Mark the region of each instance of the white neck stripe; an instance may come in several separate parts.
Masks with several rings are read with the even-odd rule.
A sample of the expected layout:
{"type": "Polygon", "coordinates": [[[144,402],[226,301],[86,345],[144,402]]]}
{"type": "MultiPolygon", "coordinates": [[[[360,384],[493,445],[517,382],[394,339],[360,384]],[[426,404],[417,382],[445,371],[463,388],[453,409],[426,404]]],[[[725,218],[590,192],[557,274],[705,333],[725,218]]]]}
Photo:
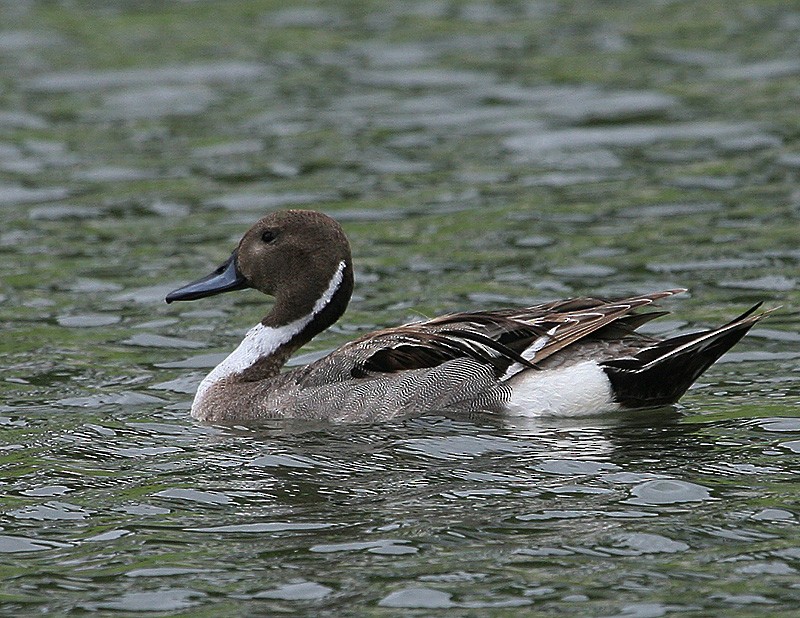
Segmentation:
{"type": "Polygon", "coordinates": [[[207,390],[215,383],[232,375],[240,373],[250,367],[257,361],[272,354],[281,346],[288,342],[305,328],[330,302],[342,283],[347,262],[341,261],[326,290],[316,302],[310,313],[292,322],[276,328],[265,326],[260,323],[250,329],[238,347],[205,377],[198,388],[192,407],[193,414],[198,409],[200,400],[207,390]]]}
{"type": "Polygon", "coordinates": [[[340,286],[343,280],[343,274],[346,267],[346,263],[343,259],[339,264],[326,290],[320,298],[316,302],[309,317],[312,318],[324,309],[329,303],[340,286]]]}

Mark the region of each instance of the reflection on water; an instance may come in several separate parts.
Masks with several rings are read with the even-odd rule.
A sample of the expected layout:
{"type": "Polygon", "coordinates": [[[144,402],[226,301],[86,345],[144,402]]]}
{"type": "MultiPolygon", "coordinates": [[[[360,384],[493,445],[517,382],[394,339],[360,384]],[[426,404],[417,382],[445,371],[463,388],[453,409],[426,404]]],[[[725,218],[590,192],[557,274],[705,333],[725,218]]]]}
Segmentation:
{"type": "Polygon", "coordinates": [[[589,612],[642,596],[676,594],[691,576],[699,592],[720,591],[714,580],[774,603],[793,600],[797,561],[790,538],[795,515],[785,497],[785,484],[795,473],[784,456],[800,429],[793,417],[686,424],[674,413],[659,421],[655,415],[641,425],[621,419],[553,421],[523,428],[499,426],[493,419],[430,417],[374,426],[336,427],[275,421],[258,429],[213,429],[187,424],[184,414],[113,405],[53,421],[48,411],[3,419],[19,441],[7,446],[8,499],[15,501],[4,517],[8,534],[0,536],[0,550],[42,595],[52,594],[47,573],[56,565],[77,562],[82,568],[56,575],[72,592],[59,592],[62,604],[74,603],[91,609],[174,610],[195,605],[224,588],[263,611],[277,611],[285,601],[335,607],[345,599],[388,606],[430,608],[446,599],[451,607],[540,606],[546,610],[581,602],[589,612]]]}
{"type": "Polygon", "coordinates": [[[645,2],[635,5],[555,2],[417,4],[260,8],[241,2],[137,8],[111,2],[101,12],[50,3],[7,4],[0,27],[0,349],[3,355],[0,464],[5,482],[0,517],[4,577],[0,613],[314,613],[517,613],[600,616],[789,614],[800,603],[796,458],[800,450],[797,294],[800,147],[795,134],[798,21],[790,6],[645,2]],[[353,242],[358,289],[345,318],[292,362],[302,364],[367,330],[454,310],[526,304],[579,294],[617,295],[686,286],[692,291],[665,304],[676,313],[647,327],[665,336],[723,322],[757,301],[782,306],[698,382],[678,407],[624,415],[570,419],[434,416],[369,427],[274,421],[258,427],[205,428],[187,418],[191,394],[201,378],[265,312],[264,299],[250,293],[189,308],[163,305],[165,293],[226,257],[244,229],[265,210],[287,207],[319,207],[342,221],[353,242]]]}

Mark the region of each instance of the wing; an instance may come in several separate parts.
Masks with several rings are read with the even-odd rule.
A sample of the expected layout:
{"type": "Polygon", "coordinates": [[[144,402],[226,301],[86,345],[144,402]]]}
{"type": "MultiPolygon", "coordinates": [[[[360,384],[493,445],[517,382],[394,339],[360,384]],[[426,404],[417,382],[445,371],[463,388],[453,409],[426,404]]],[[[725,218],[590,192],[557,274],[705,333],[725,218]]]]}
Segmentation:
{"type": "MultiPolygon", "coordinates": [[[[660,299],[685,291],[684,289],[674,289],[651,294],[610,301],[603,301],[596,299],[578,299],[585,302],[582,307],[576,309],[574,301],[567,305],[565,310],[552,310],[545,315],[531,316],[528,321],[544,331],[544,335],[532,343],[524,357],[535,365],[575,344],[592,337],[603,338],[635,337],[639,339],[647,339],[633,331],[648,321],[666,314],[664,312],[632,313],[637,309],[651,304],[660,299]]],[[[523,314],[518,319],[527,320],[523,314]]]]}
{"type": "Polygon", "coordinates": [[[579,298],[557,301],[524,308],[449,314],[429,320],[373,332],[347,344],[298,373],[298,379],[309,385],[353,379],[366,379],[373,376],[434,367],[458,358],[468,358],[491,368],[497,379],[504,379],[525,368],[535,369],[542,361],[590,338],[601,336],[634,336],[635,328],[665,312],[633,313],[636,309],[685,290],[677,289],[617,300],[579,298]]]}

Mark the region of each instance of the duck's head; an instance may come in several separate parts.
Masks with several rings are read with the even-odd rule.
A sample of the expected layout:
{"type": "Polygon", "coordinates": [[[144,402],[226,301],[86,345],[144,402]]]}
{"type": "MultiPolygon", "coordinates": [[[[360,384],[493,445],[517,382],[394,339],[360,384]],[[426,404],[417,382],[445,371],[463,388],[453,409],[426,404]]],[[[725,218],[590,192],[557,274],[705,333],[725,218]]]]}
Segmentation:
{"type": "Polygon", "coordinates": [[[252,288],[275,297],[276,303],[272,311],[264,320],[265,325],[279,326],[304,316],[319,313],[335,302],[338,310],[335,320],[343,312],[352,291],[352,269],[349,243],[341,227],[335,220],[319,212],[300,210],[286,210],[272,213],[257,221],[245,234],[228,260],[208,275],[171,292],[166,296],[166,302],[195,300],[229,291],[252,288]]]}

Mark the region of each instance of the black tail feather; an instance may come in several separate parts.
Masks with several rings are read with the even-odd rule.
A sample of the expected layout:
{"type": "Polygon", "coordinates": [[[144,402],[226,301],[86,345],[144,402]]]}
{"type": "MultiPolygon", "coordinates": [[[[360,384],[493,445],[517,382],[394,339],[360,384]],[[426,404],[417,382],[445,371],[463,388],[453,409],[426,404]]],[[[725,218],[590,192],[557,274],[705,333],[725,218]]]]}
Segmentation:
{"type": "Polygon", "coordinates": [[[602,364],[611,382],[616,402],[628,408],[651,407],[675,403],[698,378],[705,371],[744,336],[756,322],[766,314],[753,315],[760,305],[753,307],[732,321],[716,329],[680,336],[665,340],[643,350],[633,357],[608,361],[602,364]]]}

